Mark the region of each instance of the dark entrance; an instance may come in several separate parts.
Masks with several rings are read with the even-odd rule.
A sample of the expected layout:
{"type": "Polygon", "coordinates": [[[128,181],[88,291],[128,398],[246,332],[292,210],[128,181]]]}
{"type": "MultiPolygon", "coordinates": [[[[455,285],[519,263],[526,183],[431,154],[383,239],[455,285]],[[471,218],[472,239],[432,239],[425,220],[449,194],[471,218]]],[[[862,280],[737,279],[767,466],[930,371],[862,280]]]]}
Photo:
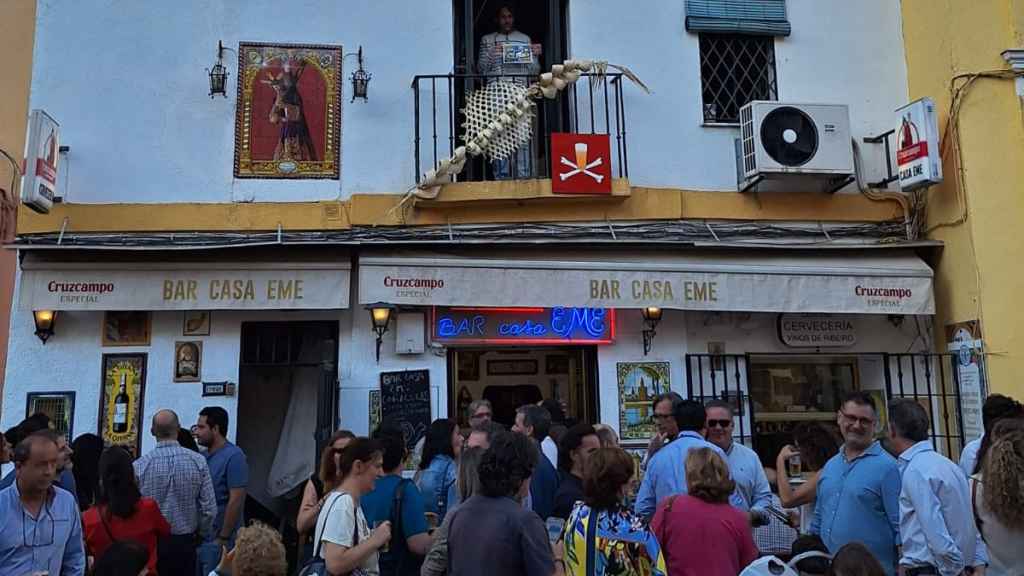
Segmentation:
{"type": "Polygon", "coordinates": [[[237,443],[246,453],[249,466],[249,482],[245,512],[246,520],[258,519],[279,529],[284,536],[290,560],[294,559],[297,540],[294,524],[305,481],[314,470],[322,446],[336,427],[338,410],[338,322],[254,322],[242,324],[237,417],[237,443]]]}
{"type": "Polygon", "coordinates": [[[467,425],[467,410],[470,402],[483,398],[491,401],[496,421],[509,428],[514,422],[517,408],[526,404],[533,404],[548,399],[555,399],[565,403],[567,418],[577,422],[595,423],[599,421],[597,358],[596,346],[566,346],[562,347],[538,347],[462,348],[450,349],[448,353],[449,397],[449,414],[463,426],[467,425]]]}

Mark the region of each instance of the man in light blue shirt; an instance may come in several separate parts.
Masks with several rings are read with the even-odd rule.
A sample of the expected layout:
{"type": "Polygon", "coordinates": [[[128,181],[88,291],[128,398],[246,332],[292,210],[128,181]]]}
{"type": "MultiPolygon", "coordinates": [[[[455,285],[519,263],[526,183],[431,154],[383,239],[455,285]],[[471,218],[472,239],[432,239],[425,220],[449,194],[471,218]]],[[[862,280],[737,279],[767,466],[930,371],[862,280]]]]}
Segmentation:
{"type": "Polygon", "coordinates": [[[959,576],[967,567],[987,566],[987,557],[974,523],[971,497],[966,477],[957,465],[934,450],[928,435],[929,416],[921,405],[911,399],[897,399],[889,404],[889,436],[892,448],[900,454],[898,463],[902,472],[902,487],[899,499],[902,552],[899,565],[908,574],[927,573],[942,576],[959,576]]]}
{"type": "Polygon", "coordinates": [[[44,430],[34,433],[20,442],[15,449],[16,480],[11,486],[0,491],[0,574],[19,575],[44,572],[52,576],[83,576],[86,567],[80,515],[75,499],[69,492],[54,485],[59,455],[55,432],[44,430]]]}
{"type": "Polygon", "coordinates": [[[959,466],[966,476],[972,476],[976,467],[978,452],[984,435],[967,443],[962,452],[959,461],[959,466]]]}
{"type": "Polygon", "coordinates": [[[859,542],[866,546],[881,563],[889,576],[896,574],[896,548],[899,543],[899,497],[901,482],[899,468],[894,458],[886,452],[874,438],[878,418],[874,399],[866,392],[853,392],[846,397],[837,415],[837,419],[844,441],[839,453],[828,461],[819,476],[814,514],[810,532],[819,535],[832,555],[849,542],[859,542]]]}
{"type": "Polygon", "coordinates": [[[675,418],[681,431],[677,439],[658,451],[649,463],[636,499],[635,512],[644,519],[649,521],[653,516],[659,503],[668,496],[687,493],[685,474],[685,461],[689,450],[697,448],[711,448],[725,459],[726,455],[719,447],[706,441],[703,434],[706,426],[706,412],[701,403],[686,399],[675,406],[675,418]]]}
{"type": "Polygon", "coordinates": [[[751,513],[752,519],[757,525],[767,524],[770,519],[766,510],[772,505],[772,493],[768,479],[757,453],[743,444],[737,443],[733,440],[734,422],[733,406],[729,402],[722,400],[713,400],[705,403],[707,439],[725,452],[731,476],[736,485],[736,490],[730,498],[730,503],[737,508],[751,513]]]}

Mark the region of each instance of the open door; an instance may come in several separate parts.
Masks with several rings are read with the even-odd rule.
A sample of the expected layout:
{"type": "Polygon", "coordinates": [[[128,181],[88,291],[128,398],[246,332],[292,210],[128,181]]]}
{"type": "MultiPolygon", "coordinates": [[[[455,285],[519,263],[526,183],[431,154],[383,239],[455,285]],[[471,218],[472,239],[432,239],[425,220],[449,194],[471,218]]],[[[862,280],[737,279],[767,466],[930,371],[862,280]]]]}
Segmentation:
{"type": "MultiPolygon", "coordinates": [[[[478,77],[477,57],[482,37],[497,30],[496,13],[503,6],[508,6],[515,16],[516,29],[530,37],[531,42],[541,44],[540,66],[542,71],[550,68],[552,64],[563,61],[567,54],[567,28],[566,21],[568,0],[453,0],[454,32],[454,71],[457,77],[453,88],[456,95],[455,111],[461,110],[465,105],[465,94],[486,85],[486,78],[478,77]]],[[[532,178],[549,178],[550,168],[543,159],[548,158],[549,136],[550,132],[569,131],[568,101],[564,99],[539,103],[537,125],[533,145],[532,178]]],[[[491,171],[487,162],[479,158],[468,163],[465,174],[467,179],[475,181],[491,179],[491,171]]],[[[460,115],[454,123],[461,126],[463,119],[460,115]]]]}

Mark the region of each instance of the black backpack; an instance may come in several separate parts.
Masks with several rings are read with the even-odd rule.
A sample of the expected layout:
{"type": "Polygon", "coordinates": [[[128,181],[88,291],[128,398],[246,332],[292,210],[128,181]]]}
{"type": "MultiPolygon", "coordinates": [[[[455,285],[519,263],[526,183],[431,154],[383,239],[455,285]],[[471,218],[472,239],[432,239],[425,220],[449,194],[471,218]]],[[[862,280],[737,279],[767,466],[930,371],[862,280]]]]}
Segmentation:
{"type": "Polygon", "coordinates": [[[405,541],[405,537],[402,527],[402,504],[405,486],[413,484],[410,480],[402,478],[395,489],[390,518],[392,529],[392,535],[388,552],[381,552],[379,557],[380,576],[419,576],[423,558],[410,552],[405,541]]]}

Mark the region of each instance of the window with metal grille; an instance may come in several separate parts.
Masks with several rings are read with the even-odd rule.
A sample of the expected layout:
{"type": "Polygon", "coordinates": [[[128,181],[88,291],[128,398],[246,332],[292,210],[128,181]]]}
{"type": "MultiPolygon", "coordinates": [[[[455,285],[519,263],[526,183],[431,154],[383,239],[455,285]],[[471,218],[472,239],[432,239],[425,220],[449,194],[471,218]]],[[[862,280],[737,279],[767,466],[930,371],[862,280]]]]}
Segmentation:
{"type": "Polygon", "coordinates": [[[703,118],[705,123],[713,124],[724,123],[739,123],[740,107],[754,100],[777,100],[777,80],[775,67],[774,36],[763,36],[724,34],[700,34],[699,40],[701,67],[703,118]]]}

